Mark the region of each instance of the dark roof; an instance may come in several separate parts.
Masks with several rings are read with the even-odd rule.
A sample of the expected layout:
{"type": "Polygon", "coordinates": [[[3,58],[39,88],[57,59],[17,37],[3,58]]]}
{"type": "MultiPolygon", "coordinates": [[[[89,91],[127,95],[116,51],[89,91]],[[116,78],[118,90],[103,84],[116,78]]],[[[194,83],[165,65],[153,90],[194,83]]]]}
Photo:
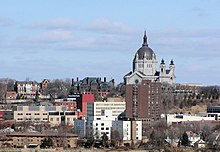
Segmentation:
{"type": "Polygon", "coordinates": [[[138,72],[140,73],[145,76],[146,76],[143,72],[139,71],[138,72]]]}
{"type": "Polygon", "coordinates": [[[143,60],[145,55],[146,55],[146,58],[152,59],[153,57],[154,52],[153,51],[150,47],[146,46],[143,46],[137,51],[138,55],[138,59],[139,59],[143,60]]]}
{"type": "Polygon", "coordinates": [[[124,77],[128,76],[132,74],[132,71],[128,72],[130,73],[127,73],[124,77]]]}
{"type": "Polygon", "coordinates": [[[170,70],[166,70],[166,74],[169,74],[170,70]]]}
{"type": "MultiPolygon", "coordinates": [[[[148,46],[147,40],[146,31],[145,31],[143,39],[143,43],[141,48],[139,48],[136,54],[139,54],[138,55],[138,59],[142,59],[141,60],[145,57],[143,56],[146,56],[146,58],[151,59],[153,58],[153,54],[154,54],[153,50],[149,47],[148,46]]],[[[134,60],[135,58],[136,60],[136,55],[135,56],[134,60]]]]}
{"type": "Polygon", "coordinates": [[[154,76],[159,76],[160,72],[158,71],[157,70],[154,76]]]}

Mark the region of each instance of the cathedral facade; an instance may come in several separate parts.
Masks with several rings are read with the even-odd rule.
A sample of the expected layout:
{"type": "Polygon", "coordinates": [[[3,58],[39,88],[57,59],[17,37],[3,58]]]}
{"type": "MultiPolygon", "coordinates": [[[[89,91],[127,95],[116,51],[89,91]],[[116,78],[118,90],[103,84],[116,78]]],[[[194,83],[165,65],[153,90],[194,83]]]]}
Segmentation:
{"type": "Polygon", "coordinates": [[[174,61],[172,59],[170,62],[168,70],[164,61],[162,58],[160,65],[160,69],[158,71],[157,68],[157,63],[156,55],[152,49],[148,46],[147,40],[146,31],[145,31],[143,39],[143,43],[141,48],[139,48],[137,52],[135,54],[133,61],[133,68],[131,72],[124,76],[125,84],[136,84],[141,83],[142,80],[149,80],[153,82],[156,82],[167,83],[171,85],[175,85],[176,82],[175,69],[174,61]]]}

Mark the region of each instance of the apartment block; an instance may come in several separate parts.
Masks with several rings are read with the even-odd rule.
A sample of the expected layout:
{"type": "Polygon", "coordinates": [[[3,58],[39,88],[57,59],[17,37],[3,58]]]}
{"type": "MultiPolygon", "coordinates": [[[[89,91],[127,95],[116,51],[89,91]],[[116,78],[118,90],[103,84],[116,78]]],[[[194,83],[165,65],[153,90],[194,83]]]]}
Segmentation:
{"type": "Polygon", "coordinates": [[[139,82],[135,84],[127,84],[126,87],[126,99],[125,97],[126,105],[126,117],[132,119],[138,120],[142,120],[148,122],[150,125],[150,122],[156,120],[160,119],[161,113],[162,113],[161,108],[161,83],[159,82],[152,82],[149,80],[142,80],[139,84],[139,82]]]}
{"type": "Polygon", "coordinates": [[[41,122],[49,122],[53,125],[68,124],[73,124],[73,122],[76,118],[76,116],[75,112],[71,111],[67,111],[67,108],[64,106],[18,106],[13,108],[14,110],[14,120],[16,120],[16,122],[30,121],[41,122]]]}
{"type": "Polygon", "coordinates": [[[94,103],[88,102],[87,105],[87,115],[90,116],[101,116],[102,112],[102,110],[112,110],[112,115],[115,119],[116,118],[122,113],[125,111],[126,103],[124,101],[120,102],[105,102],[99,101],[101,102],[92,102],[94,103]]]}

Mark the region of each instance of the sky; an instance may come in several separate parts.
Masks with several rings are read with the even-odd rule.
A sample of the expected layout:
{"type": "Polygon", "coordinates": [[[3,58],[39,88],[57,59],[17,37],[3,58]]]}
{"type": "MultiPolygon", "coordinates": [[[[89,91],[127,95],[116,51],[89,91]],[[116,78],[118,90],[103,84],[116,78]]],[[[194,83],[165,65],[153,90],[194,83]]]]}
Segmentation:
{"type": "Polygon", "coordinates": [[[38,0],[34,1],[26,0],[6,0],[0,2],[0,78],[10,78],[21,81],[26,79],[40,81],[44,79],[56,79],[77,78],[82,79],[86,77],[107,77],[107,80],[114,78],[117,84],[123,81],[123,76],[132,70],[132,61],[135,53],[142,45],[142,41],[145,29],[147,33],[149,47],[153,49],[157,57],[159,70],[159,63],[163,57],[168,69],[171,58],[174,60],[177,83],[192,83],[206,85],[220,85],[220,0],[184,0],[180,1],[174,0],[77,0],[38,0]]]}

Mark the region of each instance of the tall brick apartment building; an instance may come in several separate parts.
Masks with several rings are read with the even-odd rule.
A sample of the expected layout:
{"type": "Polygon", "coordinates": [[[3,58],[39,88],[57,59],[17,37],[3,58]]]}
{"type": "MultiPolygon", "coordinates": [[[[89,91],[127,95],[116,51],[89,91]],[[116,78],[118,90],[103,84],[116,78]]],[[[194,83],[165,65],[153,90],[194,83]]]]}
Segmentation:
{"type": "Polygon", "coordinates": [[[142,82],[138,84],[139,83],[133,84],[127,84],[126,87],[126,117],[132,119],[148,121],[149,123],[152,121],[160,119],[161,111],[161,83],[156,82],[152,82],[149,80],[142,80],[142,82]]]}

